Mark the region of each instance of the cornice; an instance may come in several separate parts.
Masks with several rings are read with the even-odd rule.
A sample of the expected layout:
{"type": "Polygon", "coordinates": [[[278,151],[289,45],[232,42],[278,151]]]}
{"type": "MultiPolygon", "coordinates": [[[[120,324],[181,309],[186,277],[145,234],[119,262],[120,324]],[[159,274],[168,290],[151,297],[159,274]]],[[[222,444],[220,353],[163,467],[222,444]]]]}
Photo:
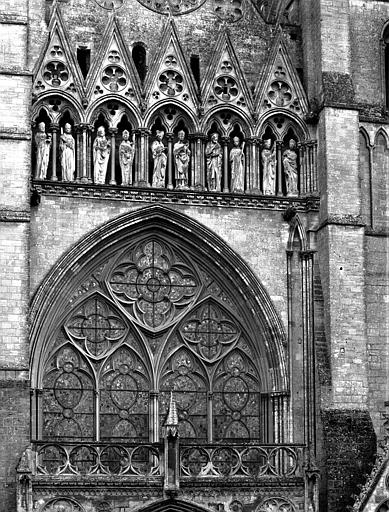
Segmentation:
{"type": "Polygon", "coordinates": [[[51,196],[75,198],[150,203],[177,204],[212,207],[258,209],[268,210],[283,211],[287,208],[292,207],[298,212],[319,211],[319,198],[311,196],[298,198],[293,197],[264,196],[248,194],[217,193],[204,191],[172,191],[165,189],[139,188],[132,188],[117,186],[104,186],[92,184],[68,183],[59,183],[35,181],[34,186],[38,193],[43,196],[51,196]]]}

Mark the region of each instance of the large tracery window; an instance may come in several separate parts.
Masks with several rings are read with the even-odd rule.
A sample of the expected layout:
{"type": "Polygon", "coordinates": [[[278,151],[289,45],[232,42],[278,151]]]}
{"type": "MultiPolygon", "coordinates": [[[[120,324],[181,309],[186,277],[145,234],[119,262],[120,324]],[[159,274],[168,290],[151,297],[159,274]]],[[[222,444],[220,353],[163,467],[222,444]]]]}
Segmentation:
{"type": "Polygon", "coordinates": [[[258,358],[253,341],[241,323],[238,303],[209,273],[209,269],[194,260],[178,246],[155,235],[131,243],[123,250],[107,260],[71,298],[71,309],[64,315],[45,365],[42,387],[40,431],[37,436],[44,441],[101,442],[154,442],[161,439],[171,394],[176,402],[182,442],[217,442],[225,439],[268,441],[260,428],[263,402],[258,358]]]}

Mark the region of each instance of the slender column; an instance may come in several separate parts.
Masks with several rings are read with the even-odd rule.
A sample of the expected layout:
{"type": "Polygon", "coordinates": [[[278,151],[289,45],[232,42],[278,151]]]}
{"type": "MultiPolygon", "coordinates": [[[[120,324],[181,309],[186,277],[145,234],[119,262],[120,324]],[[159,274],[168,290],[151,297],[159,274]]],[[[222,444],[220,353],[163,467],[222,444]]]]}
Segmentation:
{"type": "Polygon", "coordinates": [[[305,441],[311,449],[315,450],[316,441],[315,414],[315,381],[314,376],[315,358],[313,328],[313,314],[312,307],[313,285],[313,251],[301,251],[302,267],[302,272],[303,320],[303,340],[305,357],[304,358],[304,368],[305,410],[305,441]]]}
{"type": "Polygon", "coordinates": [[[207,138],[206,134],[200,133],[191,134],[195,141],[195,150],[192,156],[193,160],[192,163],[192,167],[194,170],[194,180],[191,185],[196,189],[204,190],[206,181],[205,176],[204,150],[204,142],[207,138]]]}
{"type": "Polygon", "coordinates": [[[193,189],[194,188],[195,180],[195,171],[196,149],[196,138],[193,134],[189,134],[188,137],[190,144],[191,157],[190,162],[188,176],[188,184],[189,188],[193,189]]]}
{"type": "Polygon", "coordinates": [[[313,190],[313,142],[314,141],[310,140],[307,145],[308,147],[308,165],[307,182],[308,180],[307,186],[307,190],[308,194],[311,194],[313,190]]]}
{"type": "Polygon", "coordinates": [[[228,193],[229,191],[228,169],[229,165],[228,144],[230,139],[227,137],[223,136],[221,138],[223,149],[223,189],[222,189],[224,193],[228,193]]]}
{"type": "Polygon", "coordinates": [[[368,145],[369,157],[369,194],[370,216],[370,226],[373,230],[374,226],[374,218],[373,197],[373,180],[372,182],[373,176],[374,152],[375,146],[375,145],[370,144],[368,145]]]}
{"type": "Polygon", "coordinates": [[[317,140],[313,140],[312,142],[313,146],[313,153],[312,182],[312,192],[318,192],[317,177],[317,140]]]}
{"type": "Polygon", "coordinates": [[[57,148],[58,140],[59,124],[57,123],[51,123],[49,127],[52,137],[52,175],[51,180],[54,181],[58,181],[57,172],[57,148]]]}
{"type": "Polygon", "coordinates": [[[174,189],[173,184],[173,144],[174,134],[173,132],[169,132],[165,134],[168,142],[168,163],[168,179],[167,188],[170,190],[174,189]]]}
{"type": "Polygon", "coordinates": [[[94,418],[95,416],[95,437],[96,441],[100,441],[100,423],[99,419],[100,409],[100,393],[98,389],[96,389],[95,392],[95,410],[96,412],[94,418]]]}
{"type": "Polygon", "coordinates": [[[253,192],[258,194],[262,194],[262,183],[260,167],[260,161],[261,139],[258,137],[254,137],[250,140],[252,140],[252,168],[251,172],[253,177],[252,179],[253,187],[253,192]]]}
{"type": "Polygon", "coordinates": [[[110,154],[111,162],[111,175],[109,183],[111,185],[116,185],[115,170],[115,166],[116,144],[116,137],[115,137],[119,129],[115,128],[109,128],[109,132],[111,136],[111,156],[110,154]]]}
{"type": "Polygon", "coordinates": [[[141,187],[145,187],[150,186],[149,181],[149,137],[151,132],[146,128],[139,128],[140,139],[139,164],[138,180],[135,186],[141,187]]]}
{"type": "Polygon", "coordinates": [[[89,183],[93,183],[92,172],[93,151],[92,144],[92,133],[94,130],[94,126],[92,125],[86,125],[86,166],[87,182],[89,183]]]}
{"type": "Polygon", "coordinates": [[[208,422],[207,428],[208,426],[208,439],[211,444],[213,441],[213,393],[209,391],[208,396],[208,408],[207,412],[208,422]]]}
{"type": "Polygon", "coordinates": [[[159,442],[159,427],[158,429],[159,423],[159,392],[152,390],[149,395],[150,403],[150,413],[149,422],[150,428],[149,426],[150,432],[150,442],[159,442]]]}
{"type": "Polygon", "coordinates": [[[78,180],[82,183],[86,183],[89,181],[88,178],[87,160],[89,160],[94,157],[90,157],[88,151],[87,136],[87,132],[89,128],[89,125],[84,123],[80,123],[77,128],[78,128],[78,132],[80,143],[78,148],[79,158],[78,180]]]}
{"type": "Polygon", "coordinates": [[[135,171],[134,180],[133,184],[136,185],[139,181],[140,158],[141,151],[140,142],[140,131],[138,130],[132,130],[131,135],[136,137],[135,138],[135,150],[134,161],[135,171]]]}
{"type": "Polygon", "coordinates": [[[276,191],[277,196],[281,196],[283,195],[282,188],[282,140],[277,140],[276,142],[277,154],[277,193],[276,191]]]}
{"type": "Polygon", "coordinates": [[[305,151],[305,143],[303,142],[299,142],[301,143],[298,143],[299,154],[300,166],[300,195],[304,195],[306,192],[306,172],[305,151]]]}
{"type": "Polygon", "coordinates": [[[82,129],[79,124],[75,126],[76,136],[76,170],[75,181],[78,182],[80,181],[82,165],[82,129]]]}

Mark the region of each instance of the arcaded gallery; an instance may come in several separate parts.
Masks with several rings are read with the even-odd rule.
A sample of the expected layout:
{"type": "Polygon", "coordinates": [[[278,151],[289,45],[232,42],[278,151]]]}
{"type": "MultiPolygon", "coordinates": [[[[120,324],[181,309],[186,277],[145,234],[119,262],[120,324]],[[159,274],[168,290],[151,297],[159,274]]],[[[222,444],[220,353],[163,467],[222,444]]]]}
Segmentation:
{"type": "Polygon", "coordinates": [[[388,246],[389,224],[389,1],[377,0],[2,0],[0,7],[0,512],[389,512],[389,326],[388,246]]]}

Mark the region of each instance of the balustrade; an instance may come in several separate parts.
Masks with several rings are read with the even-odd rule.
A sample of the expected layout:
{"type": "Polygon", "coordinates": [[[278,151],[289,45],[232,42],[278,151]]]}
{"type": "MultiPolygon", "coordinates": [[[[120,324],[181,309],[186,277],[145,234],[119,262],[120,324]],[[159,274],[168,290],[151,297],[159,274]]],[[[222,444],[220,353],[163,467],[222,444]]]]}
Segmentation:
{"type": "Polygon", "coordinates": [[[123,134],[118,132],[118,128],[109,128],[107,135],[104,128],[100,127],[100,135],[93,136],[94,127],[88,124],[80,123],[74,127],[75,140],[70,132],[66,136],[73,141],[73,156],[75,167],[70,174],[64,167],[63,159],[58,159],[58,154],[63,151],[62,128],[56,123],[50,124],[48,134],[44,123],[40,122],[34,139],[35,161],[34,179],[43,180],[88,183],[116,186],[152,187],[187,190],[206,190],[218,193],[244,193],[254,195],[262,195],[294,197],[315,194],[318,186],[317,173],[317,143],[313,139],[297,142],[291,139],[288,143],[279,139],[273,141],[269,139],[263,140],[259,137],[250,137],[243,140],[238,137],[220,137],[218,161],[210,156],[206,157],[206,149],[211,148],[208,136],[203,133],[193,133],[188,135],[185,141],[188,162],[177,171],[178,160],[175,153],[178,137],[176,133],[171,132],[163,133],[160,143],[163,152],[161,174],[157,185],[153,178],[155,158],[151,159],[151,149],[154,138],[148,128],[140,128],[132,131],[132,142],[127,144],[131,147],[132,155],[126,159],[130,169],[123,172],[120,151],[123,134]],[[217,175],[212,178],[213,184],[208,183],[210,172],[217,175]],[[124,174],[129,175],[127,180],[122,179],[124,174]],[[61,137],[57,136],[61,129],[61,137]]]}
{"type": "MultiPolygon", "coordinates": [[[[248,478],[253,479],[270,478],[285,479],[302,477],[306,448],[302,445],[291,444],[261,445],[248,441],[244,443],[233,442],[221,444],[177,444],[180,478],[248,478]]],[[[36,474],[50,476],[66,475],[73,476],[109,476],[118,475],[137,478],[164,477],[166,462],[164,458],[164,443],[120,443],[116,444],[100,443],[76,443],[36,442],[33,447],[36,454],[36,474]]]]}

